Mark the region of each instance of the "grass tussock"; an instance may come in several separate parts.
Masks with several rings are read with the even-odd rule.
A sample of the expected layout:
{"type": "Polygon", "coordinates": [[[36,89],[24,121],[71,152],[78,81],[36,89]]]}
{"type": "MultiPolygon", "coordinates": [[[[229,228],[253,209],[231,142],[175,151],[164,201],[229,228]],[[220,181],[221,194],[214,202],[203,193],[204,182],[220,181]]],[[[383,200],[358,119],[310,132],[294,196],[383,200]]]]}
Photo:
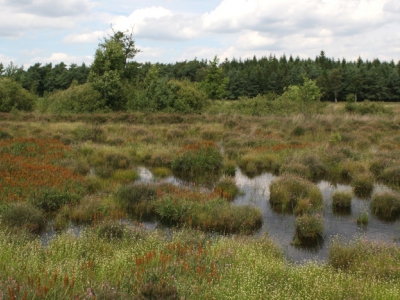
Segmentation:
{"type": "Polygon", "coordinates": [[[400,215],[400,194],[393,192],[382,192],[384,193],[374,194],[370,205],[372,213],[379,218],[388,221],[393,221],[397,219],[400,215]]]}
{"type": "Polygon", "coordinates": [[[322,194],[316,185],[309,181],[301,177],[289,174],[285,174],[270,184],[270,204],[275,210],[285,212],[296,212],[296,208],[300,214],[305,211],[300,210],[299,203],[303,206],[305,202],[309,208],[308,211],[319,211],[322,207],[322,194]],[[304,199],[306,199],[306,201],[300,201],[304,199]]]}

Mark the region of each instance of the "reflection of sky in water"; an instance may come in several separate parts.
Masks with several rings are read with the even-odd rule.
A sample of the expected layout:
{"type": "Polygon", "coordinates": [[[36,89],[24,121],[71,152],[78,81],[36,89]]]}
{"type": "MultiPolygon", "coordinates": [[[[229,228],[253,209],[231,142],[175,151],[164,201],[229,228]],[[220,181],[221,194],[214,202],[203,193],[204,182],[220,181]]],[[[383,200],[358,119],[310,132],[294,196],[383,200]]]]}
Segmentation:
{"type": "MultiPolygon", "coordinates": [[[[287,258],[296,262],[307,260],[326,260],[328,256],[328,247],[333,237],[337,235],[348,240],[363,237],[370,240],[393,242],[400,238],[400,220],[393,223],[385,223],[373,217],[369,208],[371,200],[354,197],[352,201],[351,214],[345,215],[335,214],[332,210],[332,196],[336,190],[351,191],[351,187],[347,185],[333,185],[323,180],[317,184],[322,193],[324,201],[324,241],[314,250],[299,249],[291,245],[295,231],[294,225],[295,216],[288,214],[282,214],[272,211],[269,204],[269,186],[277,177],[270,173],[266,173],[250,179],[237,168],[235,178],[236,182],[242,193],[234,199],[233,205],[252,205],[259,208],[262,212],[263,222],[262,228],[254,236],[258,236],[267,233],[282,249],[287,258]],[[368,226],[359,226],[356,222],[357,216],[366,210],[370,217],[368,226]]],[[[140,178],[136,182],[163,182],[187,188],[193,188],[200,191],[207,192],[211,191],[210,187],[197,184],[171,176],[160,180],[156,180],[150,170],[144,167],[138,167],[140,178]]],[[[128,222],[132,226],[138,226],[144,229],[153,230],[158,227],[158,222],[146,222],[139,224],[128,222]]],[[[51,229],[41,236],[42,243],[46,245],[57,234],[51,229]]],[[[76,236],[80,236],[83,226],[75,226],[71,224],[67,230],[76,236]]],[[[391,191],[388,187],[376,184],[374,192],[391,191]]],[[[121,221],[127,223],[126,219],[121,221]]]]}
{"type": "MultiPolygon", "coordinates": [[[[294,226],[295,216],[287,214],[280,214],[271,210],[269,203],[269,186],[277,177],[269,173],[250,179],[238,170],[236,172],[236,183],[240,187],[244,194],[235,199],[234,204],[239,205],[252,204],[261,209],[263,217],[263,226],[256,235],[266,233],[280,245],[288,258],[294,261],[299,262],[303,260],[326,260],[328,255],[328,246],[334,236],[337,235],[347,239],[353,239],[359,237],[364,237],[371,240],[384,241],[392,242],[400,236],[400,222],[389,223],[385,223],[373,217],[369,209],[370,203],[370,199],[366,200],[355,197],[352,200],[351,215],[338,215],[333,213],[331,205],[334,192],[338,190],[351,191],[352,187],[345,185],[338,185],[334,186],[328,182],[324,181],[319,182],[318,186],[322,192],[325,205],[323,214],[325,227],[323,244],[315,251],[299,249],[291,245],[295,230],[294,226]],[[370,218],[369,224],[366,227],[357,225],[356,220],[358,215],[365,211],[369,212],[370,218]]],[[[374,192],[380,192],[390,190],[390,189],[382,185],[377,185],[374,192]]]]}

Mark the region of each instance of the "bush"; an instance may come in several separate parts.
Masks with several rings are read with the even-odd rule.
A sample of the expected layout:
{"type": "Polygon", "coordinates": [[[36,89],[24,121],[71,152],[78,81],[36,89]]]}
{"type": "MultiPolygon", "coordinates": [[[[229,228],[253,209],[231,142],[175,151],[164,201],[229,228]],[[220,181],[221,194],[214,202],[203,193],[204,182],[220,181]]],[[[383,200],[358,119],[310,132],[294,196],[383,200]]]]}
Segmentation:
{"type": "Polygon", "coordinates": [[[359,103],[357,103],[347,102],[345,106],[345,111],[346,111],[350,113],[355,113],[363,115],[370,114],[389,114],[393,113],[391,109],[385,106],[383,103],[379,102],[372,102],[368,100],[364,100],[363,102],[359,103]]]}
{"type": "Polygon", "coordinates": [[[366,198],[370,197],[373,191],[374,187],[374,182],[373,175],[371,174],[358,174],[351,183],[352,184],[354,193],[357,197],[366,198]]]}
{"type": "Polygon", "coordinates": [[[371,209],[372,213],[381,219],[385,220],[390,221],[397,219],[400,215],[400,195],[396,193],[392,192],[384,192],[382,193],[373,195],[371,203],[371,209]]]}
{"type": "Polygon", "coordinates": [[[311,205],[313,211],[319,210],[322,206],[323,202],[322,193],[316,185],[309,181],[303,178],[293,175],[289,174],[285,174],[278,179],[272,182],[270,186],[270,203],[273,208],[283,212],[291,212],[295,211],[299,201],[302,199],[308,199],[309,205],[311,205]]]}
{"type": "Polygon", "coordinates": [[[6,226],[13,227],[21,228],[26,230],[32,233],[38,233],[44,229],[46,225],[46,220],[42,211],[39,210],[30,204],[26,203],[17,203],[11,205],[4,213],[2,217],[2,221],[6,226]]]}
{"type": "Polygon", "coordinates": [[[228,200],[229,201],[234,200],[234,199],[240,192],[240,191],[233,177],[224,177],[219,181],[214,190],[214,192],[218,194],[221,197],[228,200]]]}
{"type": "Polygon", "coordinates": [[[352,195],[350,192],[338,191],[334,193],[332,197],[332,207],[337,210],[347,210],[351,209],[351,205],[352,195]]]}
{"type": "Polygon", "coordinates": [[[217,174],[221,169],[223,165],[223,158],[218,148],[214,142],[208,141],[202,141],[196,143],[187,145],[179,151],[178,155],[172,162],[172,167],[173,171],[181,175],[186,175],[192,177],[205,176],[211,173],[217,174]]]}
{"type": "MultiPolygon", "coordinates": [[[[108,111],[105,100],[101,97],[100,93],[93,89],[92,85],[88,83],[81,85],[80,86],[75,80],[68,89],[61,91],[57,91],[48,96],[47,102],[49,106],[48,105],[47,111],[53,113],[64,113],[68,112],[75,113],[88,113],[102,111],[108,111]]],[[[44,106],[41,110],[47,110],[44,106]]]]}
{"type": "Polygon", "coordinates": [[[297,216],[295,223],[296,235],[300,240],[305,239],[314,239],[321,238],[323,234],[324,229],[324,225],[323,218],[319,215],[304,214],[298,217],[297,216]]]}
{"type": "Polygon", "coordinates": [[[312,180],[311,171],[310,173],[309,167],[299,163],[292,163],[284,165],[280,168],[280,174],[292,174],[300,176],[307,179],[312,180]]]}
{"type": "Polygon", "coordinates": [[[33,108],[35,101],[35,97],[21,86],[20,84],[8,78],[0,77],[0,112],[11,112],[13,108],[19,110],[29,111],[33,110],[33,108]]]}

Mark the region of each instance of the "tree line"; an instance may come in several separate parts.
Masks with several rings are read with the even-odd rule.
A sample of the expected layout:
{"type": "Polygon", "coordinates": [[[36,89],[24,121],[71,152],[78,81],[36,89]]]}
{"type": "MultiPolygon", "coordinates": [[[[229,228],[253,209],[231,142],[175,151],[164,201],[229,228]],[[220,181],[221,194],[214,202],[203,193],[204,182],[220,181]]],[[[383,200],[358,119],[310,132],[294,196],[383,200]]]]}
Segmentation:
{"type": "Polygon", "coordinates": [[[220,62],[217,56],[212,61],[196,59],[173,63],[138,63],[133,59],[140,50],[136,48],[132,32],[115,32],[104,39],[97,48],[92,66],[60,63],[56,65],[36,63],[26,70],[11,63],[7,67],[0,62],[0,77],[2,81],[3,92],[0,88],[0,110],[5,111],[13,107],[20,108],[12,103],[3,87],[17,83],[25,90],[38,97],[48,99],[40,101],[42,109],[79,111],[114,110],[137,110],[154,111],[161,110],[173,112],[193,112],[201,110],[205,99],[223,99],[234,100],[244,97],[252,98],[261,95],[282,95],[289,87],[305,85],[307,80],[312,80],[320,90],[319,100],[326,101],[400,101],[400,60],[396,65],[393,60],[388,62],[377,59],[364,61],[360,56],[355,62],[326,57],[324,50],[313,59],[302,59],[284,55],[278,58],[272,55],[259,58],[243,59],[226,59],[220,62]],[[9,101],[4,105],[6,97],[9,101]]]}

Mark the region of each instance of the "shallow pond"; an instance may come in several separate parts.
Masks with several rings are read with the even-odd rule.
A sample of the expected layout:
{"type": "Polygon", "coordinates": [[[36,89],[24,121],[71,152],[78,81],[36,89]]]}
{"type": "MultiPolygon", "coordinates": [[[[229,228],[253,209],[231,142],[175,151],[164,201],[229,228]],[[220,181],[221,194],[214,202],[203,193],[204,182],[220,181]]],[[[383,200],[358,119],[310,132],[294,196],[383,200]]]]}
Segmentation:
{"type": "MultiPolygon", "coordinates": [[[[336,190],[351,190],[352,188],[346,185],[338,185],[334,186],[328,182],[322,181],[317,184],[323,194],[324,204],[324,240],[317,247],[309,249],[303,249],[291,245],[295,232],[294,222],[295,216],[288,214],[281,214],[272,210],[269,204],[269,186],[277,177],[269,173],[250,179],[238,169],[235,178],[237,184],[244,193],[234,200],[234,205],[241,205],[252,204],[261,209],[263,216],[263,226],[255,235],[260,235],[266,233],[280,245],[288,259],[298,262],[306,260],[314,260],[325,261],[328,256],[328,247],[333,237],[337,235],[348,240],[364,237],[370,240],[391,242],[396,241],[400,236],[400,220],[393,223],[386,223],[379,220],[372,216],[369,208],[370,200],[354,197],[352,201],[351,214],[345,215],[341,215],[337,214],[332,211],[332,196],[336,190]],[[370,218],[367,226],[359,225],[356,222],[358,215],[365,211],[369,213],[370,218]]],[[[388,189],[387,187],[378,185],[374,188],[377,192],[388,189]]]]}

